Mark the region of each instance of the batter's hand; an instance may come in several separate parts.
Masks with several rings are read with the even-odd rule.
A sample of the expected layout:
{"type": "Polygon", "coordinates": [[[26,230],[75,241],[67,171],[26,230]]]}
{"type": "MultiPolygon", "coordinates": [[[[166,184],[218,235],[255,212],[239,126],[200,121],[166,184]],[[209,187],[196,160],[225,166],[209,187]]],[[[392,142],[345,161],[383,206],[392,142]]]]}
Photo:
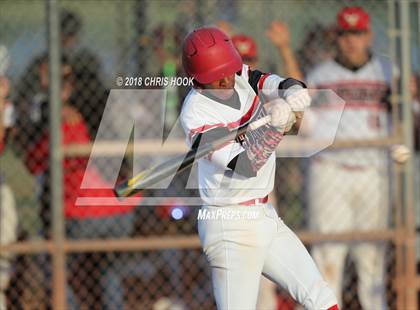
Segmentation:
{"type": "Polygon", "coordinates": [[[271,120],[270,124],[275,127],[280,131],[284,133],[288,132],[296,122],[296,118],[289,104],[285,100],[281,99],[276,99],[266,104],[265,107],[267,111],[271,116],[271,120]]]}
{"type": "Polygon", "coordinates": [[[293,112],[302,112],[306,109],[305,108],[309,107],[311,103],[311,99],[310,97],[307,89],[300,87],[302,86],[295,85],[285,90],[284,95],[287,102],[293,112]]]}

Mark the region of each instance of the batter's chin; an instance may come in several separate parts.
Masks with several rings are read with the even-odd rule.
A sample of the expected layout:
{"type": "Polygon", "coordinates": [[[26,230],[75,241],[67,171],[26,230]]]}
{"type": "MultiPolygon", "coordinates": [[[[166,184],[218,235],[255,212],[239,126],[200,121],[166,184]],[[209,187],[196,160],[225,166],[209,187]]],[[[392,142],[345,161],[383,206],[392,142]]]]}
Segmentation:
{"type": "Polygon", "coordinates": [[[219,89],[215,91],[214,95],[223,100],[226,100],[232,97],[234,93],[234,89],[233,88],[231,89],[219,89]]]}

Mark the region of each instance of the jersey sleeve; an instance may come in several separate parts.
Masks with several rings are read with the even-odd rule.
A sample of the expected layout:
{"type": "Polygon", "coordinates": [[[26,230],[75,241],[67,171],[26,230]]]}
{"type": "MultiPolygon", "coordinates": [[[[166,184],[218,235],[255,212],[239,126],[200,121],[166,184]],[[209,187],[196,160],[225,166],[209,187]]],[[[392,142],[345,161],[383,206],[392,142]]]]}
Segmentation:
{"type": "Polygon", "coordinates": [[[283,91],[296,85],[306,89],[306,85],[302,82],[298,80],[291,78],[284,78],[279,76],[275,74],[268,73],[264,73],[258,70],[248,70],[248,81],[250,85],[256,93],[261,95],[268,101],[270,101],[283,96],[283,91]]]}
{"type": "MultiPolygon", "coordinates": [[[[186,139],[186,144],[191,148],[195,148],[206,143],[217,140],[230,131],[225,123],[205,123],[205,116],[194,110],[190,110],[181,112],[181,123],[185,133],[186,139]]],[[[240,143],[232,141],[221,146],[215,151],[206,156],[204,159],[209,161],[223,169],[229,169],[228,165],[231,161],[234,158],[244,150],[240,143]]]]}
{"type": "Polygon", "coordinates": [[[231,167],[229,167],[229,163],[236,157],[241,153],[245,151],[244,150],[240,144],[236,142],[230,142],[212,153],[206,158],[214,164],[221,168],[226,169],[231,169],[231,167]]]}
{"type": "Polygon", "coordinates": [[[268,73],[264,73],[258,70],[250,70],[248,73],[248,81],[250,85],[257,94],[261,94],[263,97],[269,101],[279,97],[279,87],[281,82],[285,80],[285,79],[277,75],[268,73]]]}
{"type": "Polygon", "coordinates": [[[383,75],[385,80],[388,84],[389,85],[391,85],[393,81],[399,79],[400,75],[399,69],[398,66],[391,62],[388,58],[381,56],[376,56],[383,75]]]}
{"type": "Polygon", "coordinates": [[[206,125],[199,121],[199,115],[190,109],[183,109],[180,116],[181,124],[184,131],[185,137],[185,141],[188,147],[191,148],[194,140],[199,133],[204,131],[210,128],[217,127],[215,123],[214,126],[210,125],[206,125]]]}

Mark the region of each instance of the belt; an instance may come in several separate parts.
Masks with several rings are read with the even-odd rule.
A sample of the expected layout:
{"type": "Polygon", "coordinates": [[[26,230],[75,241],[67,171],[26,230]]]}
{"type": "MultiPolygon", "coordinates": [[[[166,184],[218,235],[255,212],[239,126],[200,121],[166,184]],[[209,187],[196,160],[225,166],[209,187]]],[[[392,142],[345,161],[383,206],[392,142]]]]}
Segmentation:
{"type": "Polygon", "coordinates": [[[253,199],[238,203],[240,204],[238,205],[252,205],[263,204],[268,202],[268,195],[262,198],[253,199]]]}

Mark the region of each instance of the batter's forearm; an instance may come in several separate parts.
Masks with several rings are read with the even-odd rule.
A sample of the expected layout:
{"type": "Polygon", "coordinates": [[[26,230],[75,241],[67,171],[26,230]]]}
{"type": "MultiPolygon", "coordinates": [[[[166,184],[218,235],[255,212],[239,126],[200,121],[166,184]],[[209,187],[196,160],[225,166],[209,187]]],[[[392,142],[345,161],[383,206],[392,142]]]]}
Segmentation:
{"type": "Polygon", "coordinates": [[[245,150],[245,151],[236,156],[228,165],[229,168],[241,175],[247,177],[255,177],[260,168],[265,164],[277,147],[283,136],[282,132],[271,126],[267,126],[266,130],[260,136],[247,132],[243,138],[242,146],[245,150]]]}
{"type": "Polygon", "coordinates": [[[283,134],[279,131],[273,127],[266,131],[262,139],[257,140],[256,143],[246,144],[245,142],[243,146],[245,149],[248,157],[251,163],[254,172],[257,172],[267,161],[271,155],[277,147],[283,136],[283,134]]]}

